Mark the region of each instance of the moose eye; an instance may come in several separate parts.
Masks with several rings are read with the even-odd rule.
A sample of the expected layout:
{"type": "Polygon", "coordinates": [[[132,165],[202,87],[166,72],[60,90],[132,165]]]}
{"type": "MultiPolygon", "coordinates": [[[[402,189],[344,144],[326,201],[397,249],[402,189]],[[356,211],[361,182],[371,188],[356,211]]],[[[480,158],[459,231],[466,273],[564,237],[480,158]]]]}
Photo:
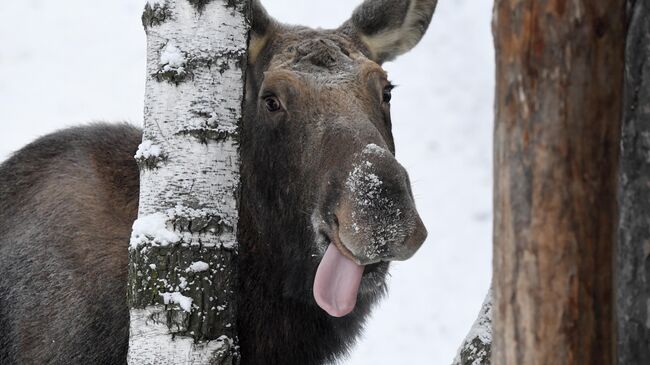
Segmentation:
{"type": "Polygon", "coordinates": [[[273,96],[266,96],[264,100],[266,107],[269,112],[277,112],[281,110],[281,104],[277,97],[273,96]]]}
{"type": "Polygon", "coordinates": [[[389,103],[390,103],[392,96],[392,92],[393,86],[391,85],[387,86],[386,86],[383,91],[383,102],[388,104],[389,103]]]}

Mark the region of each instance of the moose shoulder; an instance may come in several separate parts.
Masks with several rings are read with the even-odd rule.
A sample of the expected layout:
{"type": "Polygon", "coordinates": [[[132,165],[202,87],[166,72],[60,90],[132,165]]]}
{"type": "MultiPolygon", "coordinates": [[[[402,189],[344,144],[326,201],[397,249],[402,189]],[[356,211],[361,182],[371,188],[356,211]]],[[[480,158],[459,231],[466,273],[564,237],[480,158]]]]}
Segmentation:
{"type": "MultiPolygon", "coordinates": [[[[391,84],[380,64],[410,50],[423,36],[435,8],[436,0],[367,0],[355,10],[350,20],[334,31],[282,25],[271,18],[256,0],[251,3],[251,34],[244,114],[241,133],[242,173],[242,196],[240,204],[238,326],[243,364],[320,364],[337,359],[352,347],[372,306],[385,293],[385,278],[390,261],[409,259],[422,244],[427,234],[416,210],[407,173],[395,158],[390,115],[391,84]]],[[[128,310],[125,297],[128,241],[138,205],[139,171],[133,157],[142,138],[140,129],[126,125],[98,124],[66,130],[41,138],[19,151],[0,165],[0,364],[56,363],[125,364],[128,340],[128,310]]]]}

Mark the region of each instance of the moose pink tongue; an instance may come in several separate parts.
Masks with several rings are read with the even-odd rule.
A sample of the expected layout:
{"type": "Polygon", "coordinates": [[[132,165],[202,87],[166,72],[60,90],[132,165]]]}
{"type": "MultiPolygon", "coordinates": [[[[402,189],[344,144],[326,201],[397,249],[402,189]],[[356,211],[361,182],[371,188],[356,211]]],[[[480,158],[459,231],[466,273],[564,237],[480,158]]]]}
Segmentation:
{"type": "Polygon", "coordinates": [[[313,291],[315,299],[318,305],[329,314],[335,317],[341,317],[350,313],[355,307],[359,287],[364,269],[364,266],[359,265],[354,262],[342,254],[334,244],[330,244],[318,267],[315,278],[313,291]]]}

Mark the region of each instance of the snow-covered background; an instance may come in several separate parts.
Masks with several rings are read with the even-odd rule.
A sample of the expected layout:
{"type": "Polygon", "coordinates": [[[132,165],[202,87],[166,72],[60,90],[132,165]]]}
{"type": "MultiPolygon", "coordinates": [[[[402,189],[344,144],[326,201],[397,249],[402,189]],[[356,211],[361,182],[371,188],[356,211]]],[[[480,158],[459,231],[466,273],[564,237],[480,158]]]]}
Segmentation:
{"type": "MultiPolygon", "coordinates": [[[[389,296],[376,311],[352,357],[342,362],[349,365],[384,364],[448,365],[477,314],[490,282],[491,266],[491,146],[494,61],[490,26],[492,0],[440,0],[430,29],[418,47],[410,53],[385,66],[392,80],[399,85],[394,94],[392,108],[398,158],[411,174],[418,206],[429,232],[429,238],[419,253],[411,260],[393,266],[389,296]]],[[[0,160],[35,138],[60,128],[95,120],[128,121],[139,124],[142,117],[145,61],[145,36],[139,21],[144,0],[22,0],[18,1],[0,0],[0,160]]],[[[281,21],[319,27],[334,27],[346,20],[360,0],[262,0],[270,13],[281,21]]]]}

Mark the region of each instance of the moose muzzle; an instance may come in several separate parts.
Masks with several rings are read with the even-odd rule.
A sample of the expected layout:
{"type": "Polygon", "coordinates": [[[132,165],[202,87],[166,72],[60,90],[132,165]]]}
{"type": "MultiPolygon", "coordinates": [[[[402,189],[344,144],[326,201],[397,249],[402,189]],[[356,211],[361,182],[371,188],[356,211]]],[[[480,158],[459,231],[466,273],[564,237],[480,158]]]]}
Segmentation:
{"type": "Polygon", "coordinates": [[[427,233],[414,204],[407,173],[388,150],[370,143],[352,161],[350,170],[341,188],[340,198],[335,210],[336,225],[330,235],[330,243],[317,270],[314,286],[314,294],[317,304],[332,316],[339,317],[350,313],[354,308],[365,265],[382,261],[405,260],[411,257],[419,248],[426,238],[427,233]]]}

